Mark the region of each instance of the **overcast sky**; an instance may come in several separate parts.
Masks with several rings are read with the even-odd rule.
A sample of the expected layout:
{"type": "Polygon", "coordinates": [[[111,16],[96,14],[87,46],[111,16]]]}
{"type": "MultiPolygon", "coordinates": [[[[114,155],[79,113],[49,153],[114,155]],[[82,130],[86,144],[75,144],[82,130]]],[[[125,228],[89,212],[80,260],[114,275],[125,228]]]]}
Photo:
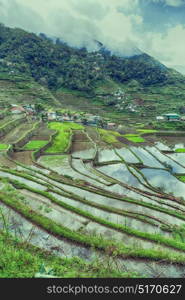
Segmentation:
{"type": "Polygon", "coordinates": [[[42,32],[52,36],[59,37],[71,45],[79,47],[86,46],[91,51],[96,50],[96,45],[93,40],[98,40],[115,53],[126,55],[130,55],[137,54],[139,49],[153,56],[169,67],[173,67],[185,74],[185,0],[0,0],[0,22],[11,27],[19,27],[32,32],[38,33],[42,32]]]}

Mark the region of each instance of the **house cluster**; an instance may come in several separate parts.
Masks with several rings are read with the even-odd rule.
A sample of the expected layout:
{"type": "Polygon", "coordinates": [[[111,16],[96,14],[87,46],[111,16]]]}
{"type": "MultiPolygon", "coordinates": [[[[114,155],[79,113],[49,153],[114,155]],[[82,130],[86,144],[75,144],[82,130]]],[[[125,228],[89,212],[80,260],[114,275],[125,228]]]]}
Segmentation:
{"type": "Polygon", "coordinates": [[[12,104],[10,110],[11,114],[23,114],[29,118],[27,119],[36,119],[41,116],[43,122],[50,122],[54,121],[61,122],[73,122],[89,126],[105,128],[108,129],[113,130],[117,129],[117,127],[116,123],[105,121],[101,116],[92,114],[90,113],[86,113],[70,112],[72,111],[66,112],[60,112],[51,110],[51,109],[47,111],[45,110],[38,112],[34,104],[20,105],[12,104]]]}
{"type": "Polygon", "coordinates": [[[185,117],[183,116],[178,115],[180,114],[172,113],[166,113],[168,114],[164,114],[160,116],[156,116],[156,120],[159,121],[185,121],[185,117]]]}
{"type": "Polygon", "coordinates": [[[130,112],[137,112],[138,110],[137,109],[137,105],[135,104],[130,103],[128,106],[127,105],[125,109],[130,112]]]}
{"type": "Polygon", "coordinates": [[[116,129],[117,127],[116,123],[108,122],[105,121],[102,117],[98,115],[94,115],[89,113],[74,113],[70,112],[66,113],[59,113],[55,111],[49,111],[42,114],[42,116],[43,121],[47,121],[52,122],[52,121],[65,122],[73,122],[89,126],[98,127],[109,129],[116,129]]]}
{"type": "Polygon", "coordinates": [[[36,115],[35,105],[33,104],[22,105],[21,107],[21,105],[11,104],[10,112],[13,114],[19,114],[32,115],[36,115]]]}
{"type": "Polygon", "coordinates": [[[97,97],[102,99],[108,105],[115,105],[116,108],[121,111],[122,110],[124,110],[124,108],[126,100],[128,100],[126,95],[124,91],[122,89],[118,89],[118,90],[112,93],[109,93],[105,94],[105,93],[97,95],[97,97]]]}
{"type": "Polygon", "coordinates": [[[72,122],[81,123],[93,126],[99,125],[97,124],[102,121],[102,118],[99,116],[91,114],[85,113],[87,114],[75,113],[70,112],[60,113],[55,111],[51,111],[50,109],[50,111],[42,113],[42,117],[43,121],[53,121],[68,122],[72,122]]]}
{"type": "Polygon", "coordinates": [[[59,113],[55,111],[53,111],[49,110],[51,111],[46,111],[42,113],[42,117],[43,121],[51,121],[49,122],[53,121],[66,122],[73,122],[75,121],[80,123],[81,119],[80,121],[80,115],[76,114],[66,113],[59,113]]]}

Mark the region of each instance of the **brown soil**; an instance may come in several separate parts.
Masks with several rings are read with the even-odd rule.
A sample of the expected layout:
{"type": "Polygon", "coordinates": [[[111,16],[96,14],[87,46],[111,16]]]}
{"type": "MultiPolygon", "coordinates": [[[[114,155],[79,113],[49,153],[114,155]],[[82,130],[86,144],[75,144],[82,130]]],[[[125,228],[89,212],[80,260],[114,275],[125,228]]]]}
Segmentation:
{"type": "Polygon", "coordinates": [[[1,143],[7,144],[11,144],[17,142],[24,134],[25,133],[30,129],[32,128],[33,124],[34,123],[23,123],[12,130],[1,139],[1,143]]]}
{"type": "Polygon", "coordinates": [[[11,168],[15,168],[16,166],[16,164],[5,157],[4,155],[0,154],[0,166],[8,167],[11,168]]]}
{"type": "Polygon", "coordinates": [[[88,142],[89,142],[89,140],[86,134],[83,132],[79,130],[80,131],[75,130],[74,132],[73,130],[73,141],[88,142]]]}
{"type": "Polygon", "coordinates": [[[99,138],[99,136],[97,132],[94,128],[90,127],[86,127],[86,131],[90,137],[94,142],[98,142],[99,138]]]}
{"type": "Polygon", "coordinates": [[[19,152],[14,152],[12,155],[12,159],[15,160],[16,160],[22,163],[23,164],[29,165],[33,165],[32,156],[31,156],[33,151],[21,151],[19,152]]]}
{"type": "Polygon", "coordinates": [[[49,140],[50,135],[55,132],[54,131],[54,130],[49,129],[47,126],[47,124],[43,123],[41,125],[31,139],[32,140],[49,140]]]}
{"type": "Polygon", "coordinates": [[[72,152],[80,151],[85,150],[87,150],[93,148],[92,144],[88,142],[73,142],[72,146],[72,150],[71,148],[72,152]]]}

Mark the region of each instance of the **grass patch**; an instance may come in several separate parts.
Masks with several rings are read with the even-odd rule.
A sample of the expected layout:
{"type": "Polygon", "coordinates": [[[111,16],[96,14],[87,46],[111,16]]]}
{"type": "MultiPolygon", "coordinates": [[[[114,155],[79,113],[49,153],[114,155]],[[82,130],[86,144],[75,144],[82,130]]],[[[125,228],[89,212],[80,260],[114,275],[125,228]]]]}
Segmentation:
{"type": "MultiPolygon", "coordinates": [[[[160,206],[156,205],[130,198],[124,197],[119,197],[115,195],[111,194],[111,196],[112,198],[120,200],[120,201],[133,203],[137,205],[139,205],[150,208],[157,211],[163,212],[181,219],[184,220],[185,220],[185,216],[182,214],[176,211],[169,209],[164,208],[160,206]]],[[[21,178],[21,177],[37,183],[49,187],[47,188],[52,189],[52,187],[50,184],[46,183],[46,184],[39,180],[37,176],[36,175],[32,176],[34,175],[31,176],[26,173],[8,169],[6,168],[1,168],[2,171],[15,175],[21,178]]],[[[96,194],[102,195],[108,197],[110,197],[110,193],[106,193],[104,190],[103,192],[100,190],[96,190],[96,194]]],[[[57,182],[66,184],[66,182],[62,180],[61,181],[58,177],[48,176],[47,177],[53,180],[56,180],[57,182]]],[[[81,186],[82,189],[92,192],[94,192],[95,191],[89,188],[81,186]]],[[[71,182],[70,185],[72,186],[79,187],[78,185],[71,182]]],[[[12,180],[7,178],[9,181],[13,182],[12,180]]],[[[65,192],[67,191],[65,189],[61,189],[65,192]]],[[[39,172],[40,174],[44,175],[46,175],[40,172],[39,172]]],[[[18,185],[20,186],[20,182],[18,185]]]]}
{"type": "Polygon", "coordinates": [[[99,278],[106,277],[104,278],[110,277],[114,278],[119,277],[135,277],[138,275],[133,272],[124,273],[117,270],[112,269],[109,265],[109,259],[107,258],[104,259],[104,266],[102,269],[102,260],[97,258],[93,263],[89,263],[77,257],[69,258],[60,258],[37,247],[28,244],[24,241],[18,239],[2,232],[0,232],[0,253],[3,253],[0,257],[0,263],[1,267],[0,272],[0,278],[30,278],[35,277],[36,272],[40,272],[43,276],[49,274],[59,277],[66,278],[79,278],[81,277],[86,278],[90,277],[99,278]]]}
{"type": "Polygon", "coordinates": [[[49,166],[59,166],[60,163],[61,165],[61,162],[67,158],[69,157],[66,155],[44,155],[42,156],[41,157],[41,163],[46,165],[49,164],[49,166]]]}
{"type": "Polygon", "coordinates": [[[152,133],[156,133],[157,131],[158,130],[148,129],[138,129],[136,130],[142,134],[152,133]]]}
{"type": "Polygon", "coordinates": [[[83,126],[75,123],[67,123],[51,122],[50,124],[49,122],[48,128],[53,130],[58,131],[58,133],[56,137],[53,140],[52,146],[49,147],[46,151],[46,153],[52,153],[65,152],[65,151],[69,144],[71,136],[71,130],[74,129],[79,130],[84,128],[83,126]]]}
{"type": "Polygon", "coordinates": [[[145,142],[145,139],[138,135],[134,134],[127,134],[123,136],[128,140],[132,142],[137,143],[145,142]]]}
{"type": "MultiPolygon", "coordinates": [[[[111,256],[121,256],[125,258],[128,257],[132,257],[149,258],[153,260],[159,260],[164,259],[168,262],[179,263],[185,263],[185,255],[178,253],[179,254],[171,253],[169,251],[161,250],[145,249],[141,249],[127,247],[126,248],[124,244],[103,239],[102,237],[93,235],[94,236],[87,235],[77,232],[72,231],[68,228],[58,224],[50,219],[41,215],[32,210],[26,205],[20,202],[16,195],[12,195],[7,197],[6,193],[0,192],[0,200],[12,208],[26,218],[45,229],[48,233],[53,234],[61,238],[65,238],[72,241],[87,247],[93,247],[100,250],[103,250],[111,256]]],[[[182,245],[182,243],[175,242],[179,245],[182,245]]]]}
{"type": "Polygon", "coordinates": [[[7,150],[8,149],[8,145],[6,144],[0,144],[0,151],[3,150],[7,150]]]}
{"type": "Polygon", "coordinates": [[[44,146],[49,142],[45,140],[32,140],[34,141],[29,141],[24,147],[23,149],[26,150],[35,150],[39,149],[44,146]]]}
{"type": "Polygon", "coordinates": [[[176,175],[176,176],[180,181],[185,182],[185,175],[176,175]]]}
{"type": "MultiPolygon", "coordinates": [[[[82,216],[86,217],[91,220],[96,222],[98,224],[105,225],[105,226],[136,237],[163,245],[184,251],[185,251],[185,244],[174,240],[170,238],[166,238],[162,236],[159,234],[153,234],[139,231],[119,224],[115,224],[99,217],[97,217],[91,214],[90,213],[74,207],[57,199],[47,192],[40,191],[36,189],[30,187],[24,184],[21,184],[17,182],[14,184],[20,189],[24,188],[31,191],[32,192],[39,194],[49,199],[56,204],[66,209],[82,216]]],[[[73,231],[73,232],[77,239],[74,240],[78,241],[79,234],[78,233],[73,231]]],[[[53,192],[55,191],[51,189],[53,188],[47,187],[53,192]]],[[[65,227],[67,231],[71,229],[65,227]]],[[[97,247],[97,245],[95,242],[94,246],[97,247]]],[[[14,180],[10,180],[13,184],[14,180]]],[[[18,206],[15,207],[19,207],[19,203],[18,206]]],[[[44,217],[42,216],[42,218],[46,218],[44,217]]]]}
{"type": "Polygon", "coordinates": [[[177,148],[175,151],[175,152],[180,153],[185,153],[185,148],[177,148]]]}
{"type": "Polygon", "coordinates": [[[109,144],[118,143],[118,141],[116,137],[121,136],[122,136],[121,134],[115,131],[106,130],[98,128],[99,129],[97,129],[101,137],[104,142],[109,144]]]}

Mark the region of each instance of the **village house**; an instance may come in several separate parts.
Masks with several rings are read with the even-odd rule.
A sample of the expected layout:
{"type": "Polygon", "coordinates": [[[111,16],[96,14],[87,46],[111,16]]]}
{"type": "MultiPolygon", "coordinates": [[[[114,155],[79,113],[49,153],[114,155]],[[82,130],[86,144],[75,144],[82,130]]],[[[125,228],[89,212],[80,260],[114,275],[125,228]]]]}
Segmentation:
{"type": "Polygon", "coordinates": [[[72,120],[70,119],[72,118],[67,115],[64,115],[63,117],[63,121],[66,122],[71,122],[72,120]]]}
{"type": "Polygon", "coordinates": [[[57,116],[56,120],[60,122],[63,122],[64,121],[63,116],[57,116]]]}
{"type": "Polygon", "coordinates": [[[13,108],[12,106],[10,110],[12,114],[17,114],[26,113],[26,111],[22,106],[18,106],[14,105],[13,108]]]}
{"type": "Polygon", "coordinates": [[[179,115],[175,113],[170,113],[162,115],[164,116],[165,120],[170,121],[180,121],[180,115],[179,115]]]}
{"type": "Polygon", "coordinates": [[[164,121],[165,119],[165,117],[163,116],[156,116],[156,120],[159,121],[164,121]]]}
{"type": "Polygon", "coordinates": [[[92,126],[96,126],[100,123],[98,122],[101,122],[102,118],[101,117],[96,115],[86,114],[85,118],[87,119],[87,125],[92,126]]]}
{"type": "Polygon", "coordinates": [[[127,110],[130,112],[137,112],[136,107],[137,109],[137,105],[131,104],[130,104],[126,107],[126,111],[127,110]]]}
{"type": "Polygon", "coordinates": [[[47,115],[48,121],[55,121],[57,119],[57,115],[56,112],[49,111],[51,112],[47,112],[47,115]]]}
{"type": "Polygon", "coordinates": [[[116,124],[114,123],[107,123],[107,129],[111,130],[115,130],[116,128],[116,124]]]}

